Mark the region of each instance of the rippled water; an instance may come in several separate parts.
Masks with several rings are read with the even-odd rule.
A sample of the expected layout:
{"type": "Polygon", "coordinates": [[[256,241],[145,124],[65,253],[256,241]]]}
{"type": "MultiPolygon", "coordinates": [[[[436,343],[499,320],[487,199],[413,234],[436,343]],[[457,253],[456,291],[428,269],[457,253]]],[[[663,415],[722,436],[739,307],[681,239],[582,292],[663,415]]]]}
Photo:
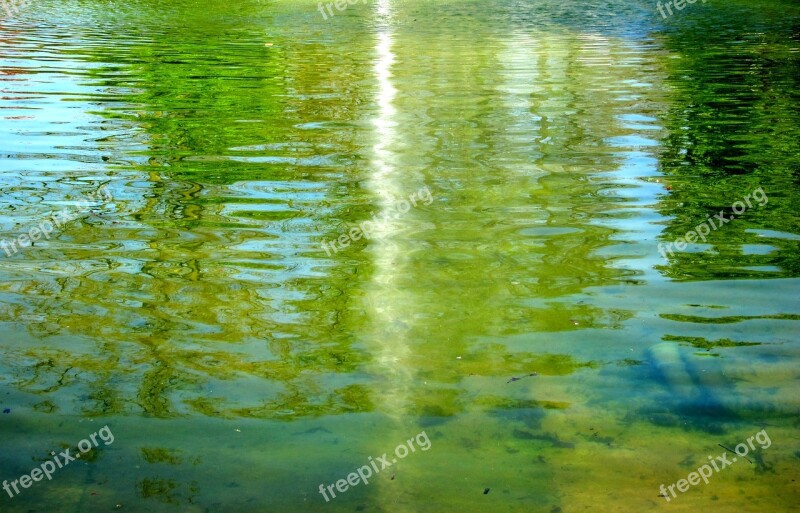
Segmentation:
{"type": "Polygon", "coordinates": [[[799,111],[800,7],[791,1],[696,2],[665,20],[650,1],[361,1],[324,20],[315,2],[32,1],[0,17],[0,239],[0,409],[0,480],[14,480],[107,424],[115,440],[13,497],[0,492],[3,511],[464,511],[701,511],[793,511],[798,503],[800,318],[799,111]],[[671,484],[763,428],[772,442],[666,503],[658,487],[671,484]],[[327,502],[318,491],[424,431],[431,444],[327,502]],[[729,220],[683,250],[674,243],[720,214],[729,220]],[[57,223],[50,215],[64,210],[76,219],[57,223]]]}

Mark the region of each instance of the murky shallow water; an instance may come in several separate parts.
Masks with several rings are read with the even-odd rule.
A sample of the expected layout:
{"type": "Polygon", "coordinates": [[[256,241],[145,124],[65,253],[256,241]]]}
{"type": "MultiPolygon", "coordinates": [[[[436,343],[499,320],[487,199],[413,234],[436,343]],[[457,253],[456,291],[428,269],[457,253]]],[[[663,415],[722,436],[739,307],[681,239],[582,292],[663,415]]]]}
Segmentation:
{"type": "Polygon", "coordinates": [[[32,2],[0,22],[0,176],[2,187],[0,274],[0,408],[0,479],[14,480],[108,424],[115,439],[11,498],[0,491],[4,511],[22,511],[606,511],[792,511],[800,499],[798,398],[800,237],[798,172],[800,8],[787,1],[696,3],[664,20],[650,2],[380,2],[353,5],[325,21],[313,2],[32,2]],[[671,484],[763,429],[772,445],[755,443],[752,454],[666,502],[658,487],[671,484]],[[424,431],[431,443],[327,502],[318,491],[424,431]],[[705,243],[674,247],[681,237],[709,221],[705,243]],[[34,227],[49,232],[28,248],[17,238],[34,227]],[[77,218],[71,221],[42,223],[63,209],[77,218]]]}

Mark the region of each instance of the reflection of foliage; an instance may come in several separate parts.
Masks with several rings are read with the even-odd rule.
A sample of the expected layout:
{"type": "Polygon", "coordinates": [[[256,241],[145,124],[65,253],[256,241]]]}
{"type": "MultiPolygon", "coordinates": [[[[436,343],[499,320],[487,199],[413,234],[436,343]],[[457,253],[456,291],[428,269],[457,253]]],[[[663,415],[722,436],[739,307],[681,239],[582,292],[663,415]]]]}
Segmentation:
{"type": "MultiPolygon", "coordinates": [[[[371,144],[359,122],[374,115],[369,101],[373,70],[358,60],[342,59],[339,49],[318,41],[298,43],[276,36],[274,48],[248,46],[262,35],[241,31],[243,45],[230,45],[230,33],[195,12],[187,12],[186,31],[172,34],[148,25],[149,17],[115,17],[115,22],[135,22],[143,37],[118,46],[99,45],[79,52],[96,84],[115,84],[107,77],[122,74],[137,77],[101,115],[136,136],[128,140],[104,138],[101,150],[130,165],[142,202],[112,221],[82,232],[76,223],[69,233],[78,248],[63,251],[65,261],[87,262],[86,272],[18,280],[19,306],[9,307],[9,319],[31,314],[28,330],[44,342],[17,373],[26,390],[81,398],[79,408],[89,415],[131,411],[161,418],[189,413],[283,419],[368,411],[378,402],[381,374],[367,374],[376,352],[369,344],[375,308],[363,312],[359,299],[382,299],[384,290],[367,290],[376,262],[356,248],[330,259],[320,258],[317,237],[371,216],[373,199],[364,187],[371,144]],[[48,335],[82,337],[83,351],[50,351],[48,335]],[[213,58],[197,52],[198,45],[217,49],[213,58]],[[313,118],[316,129],[296,128],[313,118]],[[366,376],[378,383],[373,389],[361,380],[366,376]],[[107,242],[109,251],[99,252],[96,244],[107,242]]],[[[407,323],[411,359],[397,363],[410,379],[402,391],[426,415],[450,416],[464,409],[455,387],[469,374],[503,379],[534,370],[543,375],[563,375],[596,365],[561,355],[514,354],[503,345],[472,346],[475,337],[621,327],[633,312],[558,302],[588,287],[623,281],[635,283],[637,272],[610,265],[606,248],[617,243],[618,229],[598,221],[612,217],[626,201],[604,193],[609,183],[589,178],[598,171],[618,168],[619,154],[595,150],[601,142],[624,132],[611,121],[618,114],[619,98],[606,84],[636,79],[640,71],[630,66],[596,67],[582,62],[583,40],[544,36],[554,59],[530,59],[531,73],[518,84],[530,92],[521,109],[507,109],[494,102],[416,104],[416,98],[444,98],[454,90],[481,90],[498,79],[501,60],[536,58],[535,52],[499,55],[493,46],[436,47],[436,54],[458,59],[464,69],[429,83],[413,82],[420,90],[396,97],[398,110],[431,118],[424,131],[403,121],[396,128],[412,161],[472,162],[475,148],[482,148],[483,172],[451,174],[435,165],[397,186],[437,183],[437,209],[417,210],[409,216],[437,229],[412,233],[413,246],[387,270],[401,293],[387,292],[398,324],[407,323]],[[530,83],[534,76],[548,76],[566,66],[570,81],[530,83]],[[456,351],[465,357],[457,367],[442,365],[456,351]],[[531,141],[546,134],[553,144],[536,148],[531,141]],[[531,161],[531,169],[517,170],[505,165],[531,161]],[[436,343],[413,346],[423,338],[436,343]]],[[[397,45],[396,84],[407,83],[405,62],[414,62],[413,48],[397,45]]],[[[709,105],[687,106],[700,145],[709,105]]],[[[628,55],[626,42],[611,43],[610,51],[628,55]]],[[[720,160],[703,148],[697,162],[720,160]]],[[[674,125],[681,126],[680,110],[675,111],[674,125]]],[[[350,49],[371,54],[371,46],[350,49]]],[[[170,3],[171,16],[182,8],[170,3]]]]}
{"type": "Polygon", "coordinates": [[[415,399],[414,411],[422,417],[450,417],[460,413],[463,409],[463,405],[461,404],[459,391],[454,389],[434,388],[426,391],[426,393],[417,395],[415,399]]]}
{"type": "MultiPolygon", "coordinates": [[[[343,386],[321,392],[326,378],[353,372],[367,359],[346,330],[334,325],[349,307],[345,291],[358,285],[345,263],[323,276],[312,269],[309,246],[317,230],[317,217],[340,218],[341,210],[328,196],[327,180],[309,175],[310,165],[349,168],[358,151],[356,128],[333,131],[293,128],[309,118],[322,123],[358,118],[366,92],[351,89],[373,72],[356,62],[341,61],[338,50],[320,42],[312,44],[318,57],[337,66],[289,58],[294,50],[305,52],[308,46],[276,35],[269,50],[261,44],[262,28],[274,15],[259,7],[245,6],[248,21],[261,20],[241,35],[259,42],[254,53],[230,44],[229,30],[186,5],[145,2],[154,13],[119,14],[112,23],[133,24],[145,33],[155,29],[153,40],[95,47],[78,58],[94,63],[86,68],[90,78],[126,97],[125,108],[97,109],[106,122],[137,132],[133,139],[102,138],[98,150],[124,159],[125,174],[138,182],[132,195],[142,199],[128,204],[120,193],[119,204],[127,207],[86,231],[76,222],[68,230],[76,249],[66,249],[55,258],[87,264],[84,273],[77,263],[69,273],[38,274],[15,282],[11,291],[24,299],[0,303],[0,317],[29,321],[24,326],[42,345],[10,361],[19,386],[34,393],[61,394],[60,406],[79,399],[76,409],[96,416],[135,410],[157,418],[186,414],[185,407],[211,415],[280,415],[278,411],[304,412],[311,415],[358,411],[371,407],[364,386],[343,386]],[[206,394],[221,381],[247,381],[247,389],[263,389],[263,405],[253,406],[239,397],[217,397],[206,394]],[[188,32],[164,34],[150,15],[166,9],[181,19],[188,32]],[[105,74],[122,66],[138,77],[136,86],[111,87],[105,74]],[[83,346],[77,351],[53,351],[51,337],[74,337],[83,346]],[[329,87],[349,92],[345,96],[307,101],[329,87]],[[196,49],[210,44],[217,48],[213,59],[196,49]],[[247,191],[236,190],[240,181],[248,182],[247,191]],[[109,252],[96,250],[107,241],[109,252]]],[[[339,179],[336,195],[360,195],[357,176],[339,179]]],[[[362,261],[358,269],[366,274],[370,263],[362,261]]]]}
{"type": "Polygon", "coordinates": [[[33,405],[33,410],[42,413],[53,413],[58,410],[58,406],[48,400],[43,401],[33,405]]]}
{"type": "Polygon", "coordinates": [[[305,369],[311,367],[332,370],[339,372],[351,372],[366,360],[365,356],[346,347],[338,347],[320,346],[318,347],[309,347],[307,351],[299,352],[296,358],[289,360],[282,360],[250,362],[242,359],[242,356],[232,351],[224,352],[204,352],[188,351],[181,354],[181,358],[186,360],[188,366],[207,375],[225,379],[231,378],[238,374],[243,373],[266,377],[282,381],[295,378],[305,369]]]}
{"type": "Polygon", "coordinates": [[[476,404],[484,405],[492,408],[505,410],[522,409],[565,409],[569,407],[571,403],[555,401],[526,399],[517,399],[498,396],[482,396],[476,400],[476,404]]]}
{"type": "Polygon", "coordinates": [[[522,322],[531,323],[535,318],[539,329],[547,331],[572,331],[589,327],[594,328],[601,328],[618,329],[622,327],[625,321],[633,317],[634,313],[628,310],[616,309],[609,309],[587,304],[576,305],[553,302],[544,307],[536,308],[528,307],[524,308],[516,307],[503,312],[503,318],[507,324],[502,331],[508,333],[513,333],[516,325],[522,322]],[[579,320],[578,325],[572,320],[579,320]]]}
{"type": "MultiPolygon", "coordinates": [[[[20,384],[22,389],[27,389],[31,392],[36,393],[46,393],[57,389],[64,385],[70,371],[74,367],[63,365],[67,368],[61,368],[55,369],[58,367],[53,358],[48,358],[33,365],[30,369],[32,376],[28,379],[20,384]],[[44,387],[36,390],[31,390],[35,386],[44,387]],[[51,382],[47,383],[48,378],[51,382]]],[[[57,361],[66,361],[60,359],[57,361]]]]}
{"type": "Polygon", "coordinates": [[[574,443],[561,440],[557,434],[553,433],[531,433],[523,430],[515,429],[512,434],[514,438],[525,440],[537,441],[544,442],[551,446],[561,448],[574,448],[574,443]]]}
{"type": "Polygon", "coordinates": [[[172,504],[192,503],[194,497],[199,491],[199,487],[197,482],[193,481],[182,489],[173,479],[152,478],[146,478],[137,482],[137,491],[142,498],[153,498],[161,502],[172,504]]]}
{"type": "Polygon", "coordinates": [[[662,237],[662,242],[672,242],[722,210],[730,217],[732,205],[760,186],[770,199],[765,206],[754,206],[707,237],[712,249],[702,252],[676,252],[662,271],[675,279],[709,280],[731,278],[793,277],[800,275],[800,243],[789,238],[762,239],[747,229],[767,229],[795,234],[800,221],[797,211],[800,157],[797,150],[800,128],[796,121],[800,115],[796,92],[800,87],[796,46],[796,25],[789,21],[798,14],[797,6],[781,5],[795,14],[786,13],[783,23],[775,23],[777,16],[764,26],[759,6],[716,9],[697,21],[680,16],[671,21],[672,29],[663,42],[679,58],[669,60],[671,85],[677,92],[667,123],[670,133],[660,162],[673,190],[661,202],[662,215],[672,217],[662,237]],[[751,255],[745,251],[745,244],[772,246],[774,251],[751,255]]]}
{"type": "Polygon", "coordinates": [[[370,390],[368,386],[364,385],[358,385],[354,384],[335,390],[335,393],[343,411],[357,412],[370,411],[373,406],[370,396],[370,390]]]}
{"type": "Polygon", "coordinates": [[[465,377],[474,375],[510,378],[514,375],[536,372],[541,375],[567,375],[583,368],[594,368],[600,364],[593,362],[579,362],[573,356],[564,354],[551,354],[511,353],[503,344],[488,344],[475,350],[470,354],[464,355],[457,368],[421,371],[421,379],[434,379],[439,382],[459,381],[465,377]]]}
{"type": "Polygon", "coordinates": [[[681,322],[687,322],[709,324],[727,324],[740,322],[748,320],[759,319],[797,320],[800,320],[800,315],[796,314],[779,314],[752,316],[734,316],[712,317],[705,317],[677,314],[669,314],[663,313],[658,316],[665,319],[681,322]]]}
{"type": "MultiPolygon", "coordinates": [[[[94,447],[86,452],[80,454],[80,460],[86,462],[93,462],[99,458],[101,452],[98,447],[94,447]]],[[[76,447],[73,452],[81,453],[76,447]]]]}
{"type": "Polygon", "coordinates": [[[164,448],[153,448],[141,447],[142,456],[146,462],[151,464],[158,463],[163,463],[171,465],[178,465],[182,463],[182,459],[180,455],[182,451],[174,449],[164,448]]]}
{"type": "MultiPolygon", "coordinates": [[[[58,458],[64,449],[69,449],[69,453],[71,457],[81,456],[76,460],[88,463],[95,462],[100,456],[102,452],[102,445],[96,447],[92,446],[88,451],[82,453],[77,445],[73,446],[63,442],[59,444],[60,449],[52,449],[47,451],[43,456],[36,458],[37,457],[31,458],[35,461],[43,462],[53,460],[54,458],[51,452],[55,452],[58,458]]],[[[86,440],[91,442],[87,436],[86,440]]]]}
{"type": "MultiPolygon", "coordinates": [[[[260,406],[237,408],[230,408],[226,410],[213,410],[225,416],[231,415],[254,418],[271,418],[277,420],[292,420],[303,417],[313,417],[344,412],[355,412],[370,411],[373,407],[370,390],[366,385],[353,384],[338,389],[334,389],[324,394],[311,394],[307,392],[286,392],[278,394],[274,400],[266,402],[260,406]]],[[[198,411],[206,411],[213,407],[219,407],[221,403],[209,404],[200,398],[187,402],[198,411]]]]}
{"type": "Polygon", "coordinates": [[[196,397],[197,398],[187,399],[184,402],[195,412],[209,416],[218,417],[231,417],[230,413],[225,411],[226,399],[220,398],[196,397]]]}
{"type": "Polygon", "coordinates": [[[570,403],[564,402],[546,400],[526,399],[516,399],[508,397],[498,396],[486,396],[482,395],[476,399],[476,404],[487,409],[490,415],[501,418],[508,422],[519,422],[528,427],[533,428],[538,428],[545,414],[545,410],[560,410],[569,408],[570,403]]]}
{"type": "Polygon", "coordinates": [[[170,384],[175,374],[174,370],[169,366],[161,364],[153,366],[143,377],[142,384],[138,397],[138,401],[140,405],[147,414],[159,417],[164,417],[176,415],[169,401],[167,392],[170,387],[170,384]]]}
{"type": "Polygon", "coordinates": [[[762,345],[758,342],[740,342],[725,338],[712,341],[702,337],[675,336],[671,335],[663,335],[662,340],[688,343],[697,348],[710,349],[717,347],[728,347],[751,346],[762,345]]]}
{"type": "MultiPolygon", "coordinates": [[[[419,370],[419,380],[428,382],[415,396],[416,411],[428,416],[450,417],[461,412],[469,405],[458,389],[442,388],[442,384],[460,382],[469,376],[479,376],[496,378],[498,382],[505,384],[512,376],[523,375],[532,383],[545,376],[565,376],[581,369],[596,368],[599,364],[595,362],[580,362],[570,355],[560,354],[538,354],[509,352],[507,347],[501,344],[486,344],[461,357],[457,365],[446,368],[431,369],[426,366],[419,370]],[[439,388],[433,387],[434,383],[439,384],[439,388]],[[527,376],[535,372],[538,376],[527,376]]],[[[563,409],[569,407],[568,403],[546,400],[506,398],[481,394],[468,402],[487,409],[494,415],[536,423],[542,415],[544,409],[563,409]]]]}

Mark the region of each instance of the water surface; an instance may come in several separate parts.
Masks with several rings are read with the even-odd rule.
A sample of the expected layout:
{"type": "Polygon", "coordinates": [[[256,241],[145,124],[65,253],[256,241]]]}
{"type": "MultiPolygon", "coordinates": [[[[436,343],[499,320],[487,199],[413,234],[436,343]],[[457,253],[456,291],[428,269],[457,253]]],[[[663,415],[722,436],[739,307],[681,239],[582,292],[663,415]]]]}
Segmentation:
{"type": "Polygon", "coordinates": [[[793,511],[800,497],[798,424],[800,237],[798,173],[800,8],[790,1],[695,2],[666,20],[645,1],[370,1],[323,19],[314,2],[42,1],[0,19],[0,238],[12,241],[63,208],[81,214],[32,246],[0,253],[0,408],[0,479],[12,480],[108,424],[115,441],[12,498],[0,492],[4,511],[353,511],[463,512],[678,511],[793,511]],[[773,442],[667,503],[658,487],[671,484],[763,428],[773,442]],[[317,492],[424,430],[432,444],[328,502],[317,492]],[[736,218],[673,254],[659,250],[719,213],[736,218]],[[345,236],[347,247],[323,248],[374,216],[379,220],[370,238],[345,236]],[[764,194],[739,216],[733,205],[760,188],[764,194]]]}

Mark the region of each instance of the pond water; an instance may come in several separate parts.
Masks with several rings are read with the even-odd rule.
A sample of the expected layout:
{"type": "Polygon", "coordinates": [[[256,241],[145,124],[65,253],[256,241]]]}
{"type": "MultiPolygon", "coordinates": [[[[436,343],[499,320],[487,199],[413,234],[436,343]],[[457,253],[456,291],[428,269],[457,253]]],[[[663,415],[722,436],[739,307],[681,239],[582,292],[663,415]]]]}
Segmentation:
{"type": "Polygon", "coordinates": [[[30,0],[0,14],[0,410],[0,480],[17,481],[65,450],[81,456],[46,478],[1,492],[2,511],[471,512],[683,511],[794,512],[800,499],[800,294],[800,123],[800,4],[769,0],[694,2],[663,16],[653,1],[372,0],[336,7],[309,1],[30,0]],[[749,453],[688,488],[679,481],[730,451],[749,453]],[[367,482],[340,483],[377,461],[367,482]]]}

